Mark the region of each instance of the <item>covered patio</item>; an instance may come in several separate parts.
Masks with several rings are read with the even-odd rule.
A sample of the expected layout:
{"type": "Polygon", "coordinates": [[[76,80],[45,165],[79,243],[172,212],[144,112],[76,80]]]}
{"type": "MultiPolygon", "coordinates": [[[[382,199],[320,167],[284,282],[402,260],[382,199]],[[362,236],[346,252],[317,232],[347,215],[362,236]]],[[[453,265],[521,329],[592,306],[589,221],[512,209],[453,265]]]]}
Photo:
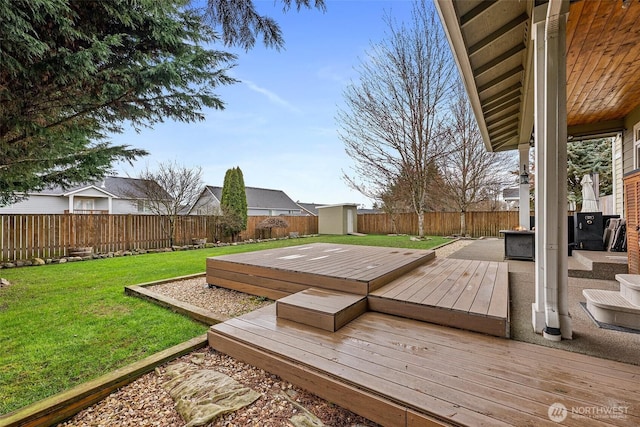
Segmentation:
{"type": "MultiPolygon", "coordinates": [[[[511,1],[507,0],[475,1],[436,0],[436,4],[469,97],[487,149],[491,151],[519,150],[520,172],[524,175],[531,171],[529,157],[532,146],[535,159],[535,299],[531,309],[531,324],[536,332],[551,340],[572,339],[573,333],[567,288],[568,274],[567,192],[564,183],[567,179],[566,161],[568,140],[576,141],[601,137],[614,137],[613,149],[615,213],[627,218],[628,230],[629,264],[637,266],[638,250],[638,215],[632,191],[623,196],[623,175],[638,169],[640,160],[640,53],[640,2],[631,0],[573,1],[565,0],[537,1],[511,1]]],[[[529,187],[528,183],[520,185],[520,226],[529,229],[529,187]]]]}

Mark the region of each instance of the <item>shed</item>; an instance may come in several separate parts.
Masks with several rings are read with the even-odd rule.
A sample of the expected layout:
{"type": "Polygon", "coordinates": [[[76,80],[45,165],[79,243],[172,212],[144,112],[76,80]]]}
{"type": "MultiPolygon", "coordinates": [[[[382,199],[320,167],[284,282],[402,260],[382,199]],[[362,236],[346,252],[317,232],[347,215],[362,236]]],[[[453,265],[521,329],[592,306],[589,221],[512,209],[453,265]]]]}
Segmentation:
{"type": "Polygon", "coordinates": [[[357,204],[335,204],[337,205],[318,206],[318,230],[319,234],[324,234],[343,235],[357,232],[357,204]]]}

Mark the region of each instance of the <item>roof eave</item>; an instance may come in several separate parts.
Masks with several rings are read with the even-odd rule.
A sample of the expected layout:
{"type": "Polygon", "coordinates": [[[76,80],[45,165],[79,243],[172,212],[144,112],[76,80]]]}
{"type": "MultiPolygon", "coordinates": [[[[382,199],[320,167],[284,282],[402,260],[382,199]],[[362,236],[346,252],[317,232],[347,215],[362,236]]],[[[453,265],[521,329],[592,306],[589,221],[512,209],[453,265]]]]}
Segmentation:
{"type": "Polygon", "coordinates": [[[436,0],[435,4],[453,53],[454,59],[460,72],[466,90],[469,96],[472,108],[478,124],[485,146],[488,151],[493,151],[488,131],[474,77],[472,67],[470,63],[465,44],[459,24],[453,1],[449,0],[436,0]]]}

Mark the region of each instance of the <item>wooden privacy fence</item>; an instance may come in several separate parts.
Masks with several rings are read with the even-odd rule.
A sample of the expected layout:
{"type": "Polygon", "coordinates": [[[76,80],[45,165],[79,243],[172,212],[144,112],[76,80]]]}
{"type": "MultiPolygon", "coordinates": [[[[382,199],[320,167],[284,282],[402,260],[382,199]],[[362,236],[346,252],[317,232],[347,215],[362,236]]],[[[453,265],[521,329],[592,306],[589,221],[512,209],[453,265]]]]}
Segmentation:
{"type": "MultiPolygon", "coordinates": [[[[103,253],[136,249],[150,249],[168,247],[169,241],[166,231],[169,225],[167,218],[150,215],[119,215],[99,214],[95,215],[75,214],[25,215],[0,215],[0,261],[6,261],[67,256],[70,248],[93,247],[93,253],[103,253]]],[[[179,245],[191,244],[192,240],[206,238],[211,242],[224,239],[220,232],[218,217],[211,216],[181,216],[177,218],[174,244],[179,245]]],[[[272,237],[283,237],[294,231],[301,235],[318,233],[317,217],[299,217],[285,217],[290,226],[286,229],[273,229],[271,233],[272,237]]],[[[247,229],[240,234],[242,239],[253,239],[262,235],[256,226],[265,216],[249,217],[247,229]]]]}
{"type": "MultiPolygon", "coordinates": [[[[387,234],[391,233],[408,234],[418,234],[418,216],[414,213],[403,213],[394,215],[384,214],[364,214],[358,215],[358,232],[368,234],[387,234]]],[[[490,212],[466,212],[466,233],[472,237],[499,236],[499,231],[505,229],[513,229],[519,225],[519,213],[515,211],[494,211],[490,212]]],[[[460,234],[461,230],[461,217],[459,212],[424,212],[424,226],[425,234],[430,235],[444,236],[460,234]]]]}
{"type": "MultiPolygon", "coordinates": [[[[67,214],[51,215],[26,215],[0,215],[0,261],[22,260],[36,257],[48,258],[68,255],[70,248],[93,247],[94,254],[137,249],[155,249],[169,246],[167,235],[168,222],[166,218],[150,215],[67,214]]],[[[370,234],[387,234],[392,233],[417,234],[418,226],[417,215],[412,213],[393,215],[395,226],[389,214],[358,214],[358,232],[370,234]]],[[[220,232],[218,217],[213,216],[181,216],[177,219],[174,245],[188,245],[195,239],[207,238],[209,242],[226,239],[220,232]]],[[[467,233],[473,237],[498,236],[501,229],[514,229],[518,224],[518,212],[467,212],[466,217],[467,233]]],[[[318,218],[311,216],[291,216],[283,217],[290,225],[283,229],[272,229],[270,233],[258,230],[257,225],[267,216],[250,216],[246,230],[241,233],[241,240],[254,239],[262,237],[284,237],[293,232],[301,235],[316,234],[318,230],[318,218]]],[[[426,234],[445,236],[460,233],[460,214],[455,212],[426,212],[424,219],[426,234]]]]}

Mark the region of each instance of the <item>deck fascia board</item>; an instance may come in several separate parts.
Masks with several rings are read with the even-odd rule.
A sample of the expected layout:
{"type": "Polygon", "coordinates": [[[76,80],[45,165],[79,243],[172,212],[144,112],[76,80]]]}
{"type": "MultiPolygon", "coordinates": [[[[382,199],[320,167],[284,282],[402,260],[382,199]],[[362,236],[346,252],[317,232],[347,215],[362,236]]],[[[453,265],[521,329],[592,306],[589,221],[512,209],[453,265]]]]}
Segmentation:
{"type": "MultiPolygon", "coordinates": [[[[616,402],[633,407],[640,404],[640,387],[635,379],[640,373],[640,367],[602,360],[579,354],[569,354],[572,363],[549,369],[548,357],[565,356],[566,352],[556,349],[543,348],[544,357],[534,356],[538,346],[461,331],[375,313],[367,313],[333,334],[301,327],[291,322],[273,322],[268,308],[214,327],[212,331],[220,328],[236,340],[244,336],[248,344],[270,348],[270,352],[287,354],[293,364],[310,364],[309,369],[334,370],[337,379],[346,376],[356,386],[362,387],[362,381],[377,390],[384,386],[378,381],[396,382],[412,389],[409,394],[418,390],[463,403],[460,408],[474,408],[492,413],[491,402],[495,402],[494,412],[501,414],[493,422],[517,423],[527,419],[537,425],[547,424],[546,411],[551,401],[561,401],[574,406],[587,406],[602,402],[616,402]],[[624,368],[612,377],[592,373],[593,366],[609,369],[624,368]],[[380,373],[381,378],[375,379],[356,373],[344,371],[352,368],[368,374],[389,368],[389,373],[380,373]],[[468,391],[472,396],[458,396],[468,391]],[[620,382],[617,377],[627,378],[620,382]]],[[[430,406],[432,399],[424,396],[412,400],[397,389],[394,395],[403,397],[395,403],[424,414],[426,410],[419,404],[430,406]]],[[[567,425],[580,425],[584,420],[574,420],[567,425]]],[[[636,413],[628,422],[640,421],[636,413]]],[[[479,424],[478,418],[469,424],[479,424]]]]}

